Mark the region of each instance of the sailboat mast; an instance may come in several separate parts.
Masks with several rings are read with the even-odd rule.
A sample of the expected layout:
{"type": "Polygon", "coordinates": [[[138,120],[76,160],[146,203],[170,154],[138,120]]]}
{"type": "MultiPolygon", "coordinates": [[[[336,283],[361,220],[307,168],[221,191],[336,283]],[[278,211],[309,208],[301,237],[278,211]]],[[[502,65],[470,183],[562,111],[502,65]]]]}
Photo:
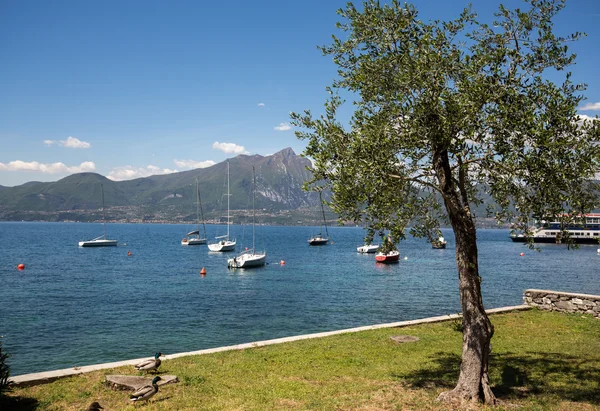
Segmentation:
{"type": "Polygon", "coordinates": [[[199,230],[199,203],[198,186],[198,179],[196,176],[196,184],[197,200],[196,198],[197,212],[197,230],[199,230]]]}
{"type": "Polygon", "coordinates": [[[254,254],[256,248],[255,247],[255,191],[256,181],[255,172],[255,168],[253,165],[253,247],[252,249],[254,254]]]}
{"type": "Polygon", "coordinates": [[[229,186],[230,182],[229,167],[229,160],[227,163],[227,209],[228,207],[227,216],[227,223],[226,221],[227,227],[227,240],[229,240],[229,235],[230,215],[230,199],[229,186]]]}
{"type": "Polygon", "coordinates": [[[205,239],[207,238],[206,233],[205,221],[204,221],[202,205],[201,200],[198,183],[198,177],[196,177],[197,199],[198,205],[199,203],[200,214],[203,226],[204,236],[203,238],[205,239]]]}
{"type": "Polygon", "coordinates": [[[328,233],[327,225],[325,216],[323,203],[322,198],[322,194],[323,193],[319,192],[320,197],[320,201],[322,210],[324,224],[326,232],[326,236],[328,237],[329,236],[328,233]]]}
{"type": "Polygon", "coordinates": [[[106,228],[105,209],[105,202],[104,197],[103,184],[101,184],[102,202],[103,219],[104,231],[104,240],[106,240],[106,228]]]}

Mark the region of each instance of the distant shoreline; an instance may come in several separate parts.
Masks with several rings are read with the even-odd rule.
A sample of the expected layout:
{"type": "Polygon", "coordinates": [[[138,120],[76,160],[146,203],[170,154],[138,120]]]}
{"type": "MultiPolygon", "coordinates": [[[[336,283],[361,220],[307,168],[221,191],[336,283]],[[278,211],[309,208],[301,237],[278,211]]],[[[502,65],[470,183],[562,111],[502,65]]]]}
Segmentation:
{"type": "MultiPolygon", "coordinates": [[[[132,221],[120,220],[106,220],[107,224],[138,224],[177,225],[190,225],[197,224],[193,221],[154,220],[141,221],[131,220],[132,221]]],[[[7,222],[42,223],[88,223],[101,224],[102,220],[85,221],[65,220],[10,220],[0,219],[0,223],[7,222]]],[[[255,223],[260,226],[291,226],[306,227],[319,226],[321,221],[308,222],[298,223],[269,222],[255,223]]],[[[480,219],[486,221],[477,221],[477,229],[508,229],[511,227],[507,224],[498,226],[495,220],[491,219],[480,219]]],[[[328,220],[327,222],[329,227],[361,227],[352,223],[338,224],[337,220],[328,220]]],[[[204,224],[213,225],[225,225],[225,223],[212,220],[211,222],[207,220],[204,224]]],[[[238,226],[247,225],[246,223],[232,223],[233,226],[238,226]]],[[[447,226],[441,226],[442,229],[450,229],[453,227],[447,226]]]]}

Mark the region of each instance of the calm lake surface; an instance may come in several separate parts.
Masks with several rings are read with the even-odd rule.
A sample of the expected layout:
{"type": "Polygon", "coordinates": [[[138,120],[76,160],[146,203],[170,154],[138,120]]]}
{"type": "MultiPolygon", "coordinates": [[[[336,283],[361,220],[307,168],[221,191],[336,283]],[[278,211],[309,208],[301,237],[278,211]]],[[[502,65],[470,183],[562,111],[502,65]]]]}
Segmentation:
{"type": "MultiPolygon", "coordinates": [[[[362,243],[363,230],[359,228],[334,227],[329,230],[333,245],[309,248],[306,240],[319,229],[312,227],[257,227],[257,245],[266,247],[268,266],[249,270],[228,270],[226,262],[235,253],[210,253],[206,246],[182,247],[179,240],[193,227],[186,225],[114,224],[107,225],[108,238],[119,240],[119,247],[79,248],[76,242],[102,234],[102,224],[72,223],[30,223],[0,222],[0,331],[13,375],[150,356],[155,352],[174,353],[309,333],[455,313],[460,311],[454,239],[450,230],[443,231],[449,245],[446,250],[435,250],[423,240],[411,238],[400,245],[401,263],[394,265],[376,265],[373,255],[356,254],[356,246],[362,243]],[[15,269],[20,262],[27,266],[22,272],[15,269]],[[203,266],[208,272],[204,278],[198,274],[203,266]]],[[[554,244],[540,245],[542,253],[510,241],[508,230],[478,230],[478,243],[484,303],[489,308],[521,304],[524,289],[533,288],[600,294],[600,257],[596,252],[597,246],[584,246],[574,251],[554,244]]],[[[251,245],[251,227],[232,226],[232,232],[238,241],[238,250],[251,245]]],[[[207,226],[208,237],[223,234],[224,227],[207,226]]]]}

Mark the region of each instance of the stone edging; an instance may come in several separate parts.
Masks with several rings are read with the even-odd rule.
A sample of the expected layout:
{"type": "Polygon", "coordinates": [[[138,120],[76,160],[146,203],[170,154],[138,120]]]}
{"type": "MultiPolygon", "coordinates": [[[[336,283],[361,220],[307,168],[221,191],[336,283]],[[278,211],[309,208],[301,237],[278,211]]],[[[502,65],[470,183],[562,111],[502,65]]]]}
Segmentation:
{"type": "MultiPolygon", "coordinates": [[[[165,359],[172,359],[186,356],[210,354],[220,352],[246,349],[303,340],[308,339],[327,337],[340,334],[387,328],[396,328],[422,324],[441,322],[461,318],[461,314],[453,314],[421,319],[366,326],[340,330],[287,337],[255,342],[187,352],[165,355],[165,359]]],[[[18,386],[30,386],[48,383],[60,378],[106,369],[110,369],[139,363],[147,358],[129,360],[84,366],[37,373],[25,374],[12,377],[10,379],[11,384],[18,386]]],[[[532,309],[529,305],[519,305],[486,310],[486,314],[491,314],[532,309]]]]}
{"type": "Polygon", "coordinates": [[[525,304],[545,310],[585,314],[591,315],[600,319],[600,295],[594,295],[534,289],[529,289],[524,291],[523,299],[525,304]]]}

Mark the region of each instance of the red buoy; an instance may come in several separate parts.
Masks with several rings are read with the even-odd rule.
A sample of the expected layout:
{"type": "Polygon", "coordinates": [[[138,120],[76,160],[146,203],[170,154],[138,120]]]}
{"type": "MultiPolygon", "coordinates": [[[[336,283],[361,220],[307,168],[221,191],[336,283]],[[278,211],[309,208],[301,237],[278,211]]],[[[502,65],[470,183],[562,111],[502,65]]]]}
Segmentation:
{"type": "Polygon", "coordinates": [[[204,266],[200,271],[200,275],[205,276],[206,274],[206,270],[204,266]]]}
{"type": "Polygon", "coordinates": [[[520,256],[524,256],[525,255],[522,251],[522,253],[520,253],[520,256]]]}
{"type": "Polygon", "coordinates": [[[127,254],[129,256],[131,256],[132,254],[129,250],[127,254]]]}
{"type": "Polygon", "coordinates": [[[283,260],[281,260],[280,263],[280,265],[285,265],[285,261],[283,260]]]}
{"type": "Polygon", "coordinates": [[[17,269],[19,270],[23,270],[25,269],[25,265],[22,263],[20,264],[18,264],[17,269]]]}

